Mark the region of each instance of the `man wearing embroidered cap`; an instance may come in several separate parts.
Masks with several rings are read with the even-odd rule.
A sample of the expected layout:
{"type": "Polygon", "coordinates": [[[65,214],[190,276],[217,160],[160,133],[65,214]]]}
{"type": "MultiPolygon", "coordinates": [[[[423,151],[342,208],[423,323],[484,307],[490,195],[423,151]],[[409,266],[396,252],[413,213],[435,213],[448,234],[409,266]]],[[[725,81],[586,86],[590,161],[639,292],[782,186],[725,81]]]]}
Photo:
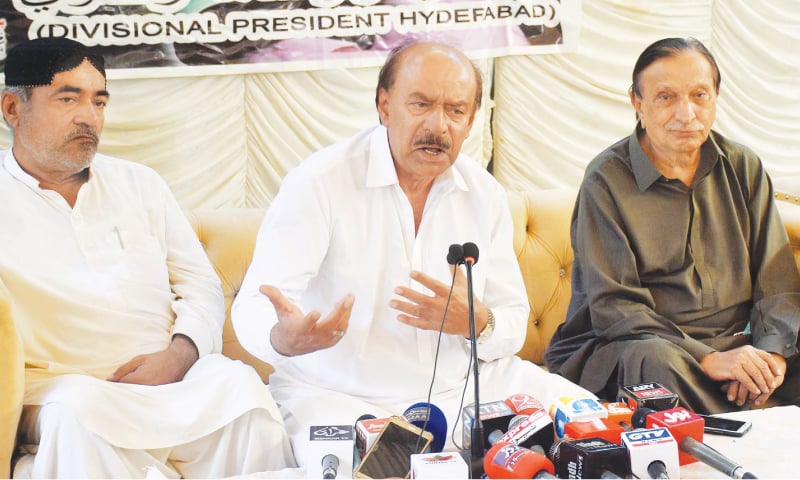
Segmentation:
{"type": "Polygon", "coordinates": [[[149,167],[96,154],[108,98],[103,58],[79,43],[59,37],[26,41],[9,51],[5,66],[5,86],[1,101],[4,118],[13,131],[12,149],[0,155],[0,238],[0,281],[6,285],[14,302],[16,325],[23,341],[26,367],[24,404],[17,445],[23,454],[15,468],[15,476],[52,477],[142,477],[152,468],[169,477],[223,477],[295,465],[281,418],[270,395],[253,369],[220,355],[224,309],[220,283],[191,228],[163,180],[149,167]]]}

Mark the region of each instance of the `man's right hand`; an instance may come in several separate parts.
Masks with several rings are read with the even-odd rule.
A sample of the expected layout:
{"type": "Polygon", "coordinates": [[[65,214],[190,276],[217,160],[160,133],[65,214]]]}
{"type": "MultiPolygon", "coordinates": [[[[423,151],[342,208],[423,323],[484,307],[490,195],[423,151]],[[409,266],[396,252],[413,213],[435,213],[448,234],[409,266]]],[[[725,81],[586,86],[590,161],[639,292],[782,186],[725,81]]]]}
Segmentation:
{"type": "Polygon", "coordinates": [[[713,352],[705,356],[700,363],[706,374],[713,380],[726,382],[722,389],[727,393],[728,400],[742,407],[748,399],[753,400],[758,404],[763,402],[783,383],[785,370],[785,360],[780,356],[754,347],[750,345],[745,345],[728,351],[720,352],[713,352]]]}
{"type": "Polygon", "coordinates": [[[352,294],[348,294],[336,304],[328,316],[322,319],[319,311],[313,311],[306,315],[302,312],[298,306],[285,297],[279,289],[269,285],[262,285],[259,290],[263,294],[268,297],[275,309],[277,315],[278,323],[274,325],[270,333],[270,341],[276,352],[286,356],[300,355],[331,347],[339,342],[346,332],[355,298],[352,294]]]}

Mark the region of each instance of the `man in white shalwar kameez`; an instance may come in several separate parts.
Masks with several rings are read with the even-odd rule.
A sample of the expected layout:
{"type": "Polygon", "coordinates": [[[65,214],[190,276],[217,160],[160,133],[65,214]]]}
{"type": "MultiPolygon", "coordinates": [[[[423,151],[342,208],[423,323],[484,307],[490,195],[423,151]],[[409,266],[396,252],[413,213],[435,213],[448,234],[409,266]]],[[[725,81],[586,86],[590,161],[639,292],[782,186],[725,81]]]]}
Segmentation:
{"type": "MultiPolygon", "coordinates": [[[[515,393],[532,395],[547,407],[560,396],[588,394],[584,389],[514,355],[524,343],[529,304],[513,246],[513,227],[504,190],[479,163],[459,153],[480,104],[481,75],[461,52],[441,44],[417,43],[391,54],[379,77],[376,100],[381,123],[313,155],[286,176],[262,223],[251,264],[233,307],[233,325],[245,349],[276,366],[269,385],[284,414],[298,463],[306,461],[310,426],[352,424],[361,414],[397,415],[432,392],[431,403],[443,410],[451,429],[459,418],[462,392],[466,389],[465,404],[473,401],[472,375],[467,375],[471,352],[466,279],[461,267],[455,271],[455,288],[444,316],[454,270],[446,260],[450,244],[474,243],[479,247],[479,261],[473,269],[475,314],[482,402],[502,400],[515,393]]],[[[446,448],[454,448],[449,434],[446,448]]],[[[460,444],[460,426],[454,436],[460,444]]]]}
{"type": "Polygon", "coordinates": [[[222,477],[295,466],[282,419],[268,390],[251,367],[220,355],[224,306],[220,284],[198,240],[162,178],[146,166],[95,154],[108,100],[103,59],[72,39],[46,38],[22,43],[11,50],[6,60],[2,112],[13,131],[13,147],[0,157],[0,276],[15,304],[15,322],[23,340],[26,367],[24,405],[17,443],[24,454],[15,469],[15,476],[106,478],[141,478],[154,468],[167,477],[222,477]]]}

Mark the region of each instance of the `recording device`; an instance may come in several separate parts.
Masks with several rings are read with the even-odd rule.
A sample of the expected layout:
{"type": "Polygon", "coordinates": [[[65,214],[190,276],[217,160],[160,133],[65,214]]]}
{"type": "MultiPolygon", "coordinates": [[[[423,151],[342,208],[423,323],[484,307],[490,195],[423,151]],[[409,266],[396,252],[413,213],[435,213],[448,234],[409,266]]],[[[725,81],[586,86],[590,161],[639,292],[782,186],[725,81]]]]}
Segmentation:
{"type": "Polygon", "coordinates": [[[608,412],[599,401],[587,395],[571,396],[560,397],[550,406],[550,415],[553,419],[556,436],[560,438],[564,437],[566,424],[570,422],[585,421],[597,418],[607,418],[608,412]]]}
{"type": "Polygon", "coordinates": [[[699,460],[732,478],[757,478],[752,473],[745,471],[743,467],[702,442],[704,426],[704,420],[696,414],[682,407],[656,412],[649,409],[639,409],[635,411],[632,420],[634,427],[642,427],[646,428],[663,427],[668,429],[678,443],[679,451],[679,464],[684,465],[699,460]]]}
{"type": "Polygon", "coordinates": [[[703,418],[705,422],[704,429],[704,433],[730,436],[741,437],[751,429],[752,425],[749,421],[742,421],[724,417],[698,414],[699,417],[703,418]]]}
{"type": "Polygon", "coordinates": [[[484,471],[489,479],[525,479],[554,478],[555,468],[552,462],[543,455],[515,444],[504,442],[498,442],[488,450],[484,458],[484,471]]]}
{"type": "Polygon", "coordinates": [[[353,445],[354,437],[352,425],[329,425],[325,426],[311,426],[309,430],[309,443],[306,455],[306,468],[307,478],[336,478],[338,471],[349,471],[352,467],[353,445]]]}
{"type": "Polygon", "coordinates": [[[640,429],[621,433],[622,444],[627,448],[631,472],[636,478],[679,478],[680,470],[678,446],[676,441],[666,428],[640,429]]]}
{"type": "Polygon", "coordinates": [[[390,417],[375,441],[353,473],[353,478],[367,478],[380,479],[393,477],[400,478],[407,478],[410,473],[410,461],[411,455],[426,452],[434,438],[432,434],[413,425],[403,418],[399,417],[390,417]]]}
{"type": "Polygon", "coordinates": [[[412,424],[429,432],[433,435],[433,440],[430,446],[430,452],[442,452],[447,439],[448,429],[446,417],[442,410],[435,405],[425,402],[419,402],[412,405],[404,412],[403,417],[412,424]]]}
{"type": "Polygon", "coordinates": [[[601,438],[587,438],[574,440],[557,440],[550,449],[550,456],[555,466],[555,473],[560,478],[628,478],[630,471],[627,449],[623,446],[615,444],[601,438]]]}
{"type": "Polygon", "coordinates": [[[679,402],[678,396],[657,382],[646,383],[623,386],[620,391],[619,401],[627,404],[631,410],[635,410],[639,408],[649,408],[653,410],[665,410],[677,407],[679,402]]]}

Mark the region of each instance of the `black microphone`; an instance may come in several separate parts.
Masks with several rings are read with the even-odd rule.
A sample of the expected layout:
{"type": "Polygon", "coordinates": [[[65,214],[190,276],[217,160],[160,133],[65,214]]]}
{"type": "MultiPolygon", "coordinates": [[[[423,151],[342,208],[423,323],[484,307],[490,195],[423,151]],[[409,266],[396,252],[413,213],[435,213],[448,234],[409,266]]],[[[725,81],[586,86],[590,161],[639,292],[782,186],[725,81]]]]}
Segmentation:
{"type": "Polygon", "coordinates": [[[467,277],[467,293],[470,339],[474,380],[474,403],[477,414],[471,428],[471,436],[470,455],[473,478],[480,478],[483,473],[483,459],[485,451],[484,444],[484,428],[481,420],[479,394],[479,375],[477,345],[477,335],[473,294],[472,266],[478,261],[478,246],[470,241],[463,245],[464,261],[467,277]]]}
{"type": "Polygon", "coordinates": [[[615,444],[599,437],[574,440],[557,440],[550,449],[550,456],[555,466],[555,473],[560,478],[627,478],[630,473],[630,469],[627,450],[624,446],[615,444]]]}
{"type": "Polygon", "coordinates": [[[479,255],[479,251],[477,245],[471,242],[463,243],[463,250],[464,262],[473,265],[477,263],[479,255]]]}
{"type": "Polygon", "coordinates": [[[452,265],[458,265],[464,262],[464,249],[462,245],[458,244],[451,244],[447,256],[447,262],[452,265]]]}
{"type": "Polygon", "coordinates": [[[321,462],[322,468],[322,479],[335,479],[337,476],[337,470],[339,466],[339,460],[337,456],[332,454],[328,454],[323,457],[321,462]]]}

